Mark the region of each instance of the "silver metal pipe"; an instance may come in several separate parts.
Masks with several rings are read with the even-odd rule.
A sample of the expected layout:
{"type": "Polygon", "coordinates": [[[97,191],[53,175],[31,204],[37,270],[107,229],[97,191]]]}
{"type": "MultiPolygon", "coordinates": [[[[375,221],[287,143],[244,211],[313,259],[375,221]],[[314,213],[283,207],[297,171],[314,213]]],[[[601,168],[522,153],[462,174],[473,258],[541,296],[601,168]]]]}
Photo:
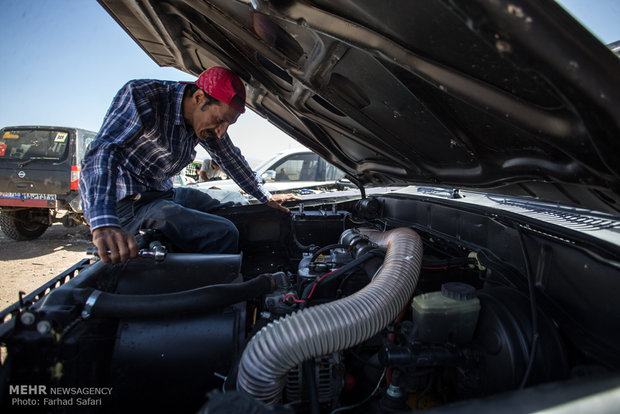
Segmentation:
{"type": "Polygon", "coordinates": [[[364,229],[359,231],[372,242],[387,250],[383,266],[372,282],[351,296],[329,303],[307,308],[270,323],[254,336],[243,353],[238,371],[237,388],[268,404],[275,404],[280,400],[288,371],[306,360],[350,348],[374,336],[395,319],[413,295],[419,276],[422,258],[422,243],[417,233],[407,228],[399,228],[386,232],[364,229]]]}

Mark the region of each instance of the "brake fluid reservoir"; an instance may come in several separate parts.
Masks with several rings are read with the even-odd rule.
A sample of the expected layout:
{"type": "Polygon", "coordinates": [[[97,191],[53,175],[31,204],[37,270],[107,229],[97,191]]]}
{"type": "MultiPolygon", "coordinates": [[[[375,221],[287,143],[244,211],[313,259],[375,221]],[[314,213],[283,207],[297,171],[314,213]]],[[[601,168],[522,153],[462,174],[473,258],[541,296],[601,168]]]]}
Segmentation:
{"type": "Polygon", "coordinates": [[[480,303],[474,287],[465,283],[452,282],[443,284],[440,291],[423,294],[414,297],[412,302],[413,320],[418,328],[418,339],[424,342],[433,343],[444,343],[449,342],[457,344],[466,344],[471,341],[476,325],[480,308],[480,303]]]}

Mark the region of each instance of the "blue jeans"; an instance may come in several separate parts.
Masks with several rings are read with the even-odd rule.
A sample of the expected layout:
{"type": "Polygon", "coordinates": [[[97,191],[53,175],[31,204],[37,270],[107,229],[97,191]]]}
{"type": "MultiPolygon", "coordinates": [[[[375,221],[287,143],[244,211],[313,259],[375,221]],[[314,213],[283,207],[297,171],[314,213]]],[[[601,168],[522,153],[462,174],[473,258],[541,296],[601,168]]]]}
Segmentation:
{"type": "Polygon", "coordinates": [[[198,190],[190,188],[177,188],[164,192],[149,192],[141,193],[138,199],[126,198],[117,203],[117,212],[122,228],[135,235],[141,229],[153,229],[158,230],[168,239],[175,251],[194,253],[238,253],[238,231],[234,224],[228,219],[209,213],[224,205],[217,200],[198,190]]]}

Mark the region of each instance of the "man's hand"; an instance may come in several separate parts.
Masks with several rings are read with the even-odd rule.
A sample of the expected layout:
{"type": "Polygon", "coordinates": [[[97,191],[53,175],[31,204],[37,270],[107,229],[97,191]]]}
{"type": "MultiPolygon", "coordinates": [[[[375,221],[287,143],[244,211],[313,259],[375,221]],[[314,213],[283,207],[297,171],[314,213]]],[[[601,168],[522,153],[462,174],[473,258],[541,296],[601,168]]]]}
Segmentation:
{"type": "Polygon", "coordinates": [[[96,228],[93,232],[93,243],[98,250],[98,254],[102,261],[106,263],[116,263],[123,262],[131,258],[137,257],[138,253],[138,246],[134,236],[118,227],[109,227],[96,228]]]}
{"type": "Polygon", "coordinates": [[[291,193],[286,194],[277,194],[272,196],[266,203],[269,207],[271,207],[288,213],[289,209],[283,206],[282,203],[288,201],[297,200],[301,200],[301,198],[296,196],[291,193]]]}

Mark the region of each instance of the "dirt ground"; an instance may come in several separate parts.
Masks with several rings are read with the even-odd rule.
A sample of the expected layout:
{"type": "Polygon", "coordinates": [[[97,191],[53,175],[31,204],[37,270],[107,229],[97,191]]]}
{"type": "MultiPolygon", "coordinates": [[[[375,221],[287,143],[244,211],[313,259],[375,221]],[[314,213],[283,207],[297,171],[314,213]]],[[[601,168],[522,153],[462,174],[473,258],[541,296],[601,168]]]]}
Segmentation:
{"type": "Polygon", "coordinates": [[[91,246],[89,229],[85,226],[70,228],[65,227],[57,223],[52,226],[39,238],[32,241],[15,241],[7,237],[0,231],[0,310],[5,308],[18,300],[18,294],[19,290],[29,293],[83,258],[88,257],[85,252],[87,247],[91,246]]]}

